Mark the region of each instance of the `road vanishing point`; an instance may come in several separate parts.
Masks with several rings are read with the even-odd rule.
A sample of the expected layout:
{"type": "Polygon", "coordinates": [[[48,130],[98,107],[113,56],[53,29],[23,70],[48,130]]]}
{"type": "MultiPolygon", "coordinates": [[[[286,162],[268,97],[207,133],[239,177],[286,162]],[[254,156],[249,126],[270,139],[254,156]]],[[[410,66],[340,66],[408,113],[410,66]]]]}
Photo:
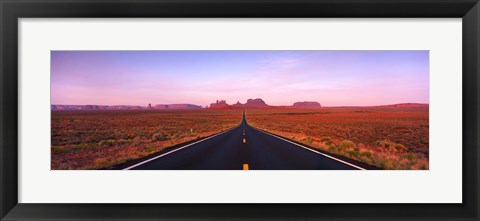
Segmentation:
{"type": "Polygon", "coordinates": [[[118,169],[129,170],[358,170],[375,169],[363,163],[362,163],[325,153],[281,137],[250,126],[247,122],[244,111],[240,125],[226,131],[177,148],[173,148],[145,158],[121,165],[118,169]]]}

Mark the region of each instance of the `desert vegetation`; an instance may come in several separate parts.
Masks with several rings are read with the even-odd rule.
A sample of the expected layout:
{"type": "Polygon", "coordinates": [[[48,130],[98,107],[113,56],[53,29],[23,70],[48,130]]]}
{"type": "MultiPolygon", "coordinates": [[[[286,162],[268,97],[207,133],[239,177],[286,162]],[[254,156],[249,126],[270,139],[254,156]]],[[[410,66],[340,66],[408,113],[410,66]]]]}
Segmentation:
{"type": "MultiPolygon", "coordinates": [[[[51,168],[55,170],[70,169],[102,169],[144,157],[169,148],[206,137],[234,127],[240,123],[243,108],[225,109],[167,110],[104,110],[90,111],[86,110],[52,111],[51,168]]],[[[336,108],[303,109],[299,108],[250,108],[246,110],[247,121],[252,126],[304,144],[319,150],[346,157],[384,169],[424,170],[429,168],[429,115],[428,106],[418,107],[336,108]]]]}
{"type": "Polygon", "coordinates": [[[424,170],[429,168],[429,115],[428,106],[421,107],[349,108],[294,109],[283,108],[269,109],[252,109],[247,112],[247,118],[250,125],[301,143],[320,150],[343,156],[381,168],[386,169],[424,170]]]}
{"type": "Polygon", "coordinates": [[[52,111],[51,130],[52,134],[51,141],[51,169],[55,170],[80,169],[98,169],[105,168],[143,157],[179,144],[199,139],[215,134],[233,127],[241,122],[242,110],[203,110],[117,110],[111,111],[107,110],[91,111],[52,111]]]}

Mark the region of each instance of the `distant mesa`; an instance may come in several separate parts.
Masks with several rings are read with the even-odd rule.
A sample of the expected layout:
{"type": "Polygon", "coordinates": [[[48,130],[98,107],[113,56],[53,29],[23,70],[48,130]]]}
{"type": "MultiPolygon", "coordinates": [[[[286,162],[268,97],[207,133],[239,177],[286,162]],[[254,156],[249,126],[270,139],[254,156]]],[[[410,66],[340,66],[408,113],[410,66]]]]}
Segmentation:
{"type": "MultiPolygon", "coordinates": [[[[208,108],[208,106],[204,107],[199,105],[189,104],[158,104],[154,105],[150,103],[145,106],[123,105],[57,105],[51,105],[51,110],[144,110],[174,110],[195,109],[208,108]]],[[[318,102],[312,101],[297,102],[292,105],[294,106],[271,106],[266,103],[263,99],[259,98],[249,99],[245,103],[241,103],[238,100],[235,104],[229,105],[226,100],[217,100],[216,102],[209,105],[209,108],[213,109],[232,108],[256,108],[269,107],[276,108],[274,107],[307,108],[320,108],[321,106],[318,102]]]]}
{"type": "Polygon", "coordinates": [[[309,109],[317,108],[321,108],[321,106],[319,102],[314,101],[310,101],[296,102],[291,106],[272,106],[267,104],[264,100],[260,98],[255,98],[257,99],[248,99],[245,104],[240,103],[238,100],[235,104],[231,105],[227,104],[228,103],[224,100],[218,100],[214,103],[210,104],[210,108],[236,108],[240,107],[245,108],[245,107],[249,108],[264,107],[274,107],[295,108],[311,108],[309,109]]]}
{"type": "Polygon", "coordinates": [[[104,106],[108,108],[106,109],[115,110],[136,110],[145,109],[145,107],[139,106],[122,105],[117,105],[113,106],[104,106]]]}
{"type": "Polygon", "coordinates": [[[191,104],[158,104],[154,106],[153,109],[197,109],[202,108],[202,106],[191,104]]]}
{"type": "Polygon", "coordinates": [[[116,105],[112,106],[104,105],[51,105],[51,110],[135,110],[144,109],[146,108],[141,106],[121,105],[116,105]]]}
{"type": "Polygon", "coordinates": [[[321,108],[321,104],[315,101],[305,101],[301,102],[295,102],[293,105],[294,108],[313,108],[311,109],[317,108],[321,108]]]}
{"type": "MultiPolygon", "coordinates": [[[[207,106],[203,107],[199,105],[189,104],[157,104],[155,105],[149,104],[146,106],[124,105],[52,105],[51,106],[51,110],[174,110],[197,109],[207,108],[207,106]]],[[[315,101],[306,101],[296,102],[291,106],[272,106],[267,104],[264,100],[260,98],[254,99],[249,99],[243,104],[238,101],[234,104],[230,105],[224,100],[218,100],[214,103],[210,104],[209,108],[213,109],[232,108],[260,108],[264,107],[279,108],[290,108],[313,109],[322,107],[320,103],[315,101]]],[[[365,106],[365,107],[388,108],[428,108],[430,104],[414,103],[400,103],[396,104],[375,106],[365,106]]],[[[341,106],[344,107],[349,107],[347,106],[341,106]]]]}
{"type": "Polygon", "coordinates": [[[246,103],[244,104],[243,104],[238,101],[235,104],[231,105],[227,104],[225,100],[217,100],[216,103],[212,103],[210,104],[210,108],[220,108],[239,107],[269,107],[269,105],[264,102],[261,98],[257,98],[255,99],[248,99],[246,103]]]}
{"type": "Polygon", "coordinates": [[[160,104],[153,106],[149,103],[148,106],[144,106],[122,105],[111,105],[113,106],[105,105],[51,105],[51,110],[131,110],[154,109],[158,109],[165,110],[170,109],[174,110],[181,109],[195,109],[202,108],[202,106],[190,104],[160,104]]]}
{"type": "Polygon", "coordinates": [[[216,103],[212,103],[210,104],[210,108],[226,108],[230,106],[230,104],[229,106],[226,102],[226,100],[217,100],[216,103]]]}
{"type": "Polygon", "coordinates": [[[429,104],[417,103],[398,103],[400,104],[395,104],[387,105],[377,106],[380,107],[389,107],[402,108],[406,108],[411,107],[409,108],[416,107],[429,107],[429,104]]]}
{"type": "Polygon", "coordinates": [[[245,105],[244,103],[244,106],[251,107],[265,107],[270,106],[266,104],[265,101],[264,102],[261,98],[257,98],[255,99],[248,99],[246,103],[245,105]]]}

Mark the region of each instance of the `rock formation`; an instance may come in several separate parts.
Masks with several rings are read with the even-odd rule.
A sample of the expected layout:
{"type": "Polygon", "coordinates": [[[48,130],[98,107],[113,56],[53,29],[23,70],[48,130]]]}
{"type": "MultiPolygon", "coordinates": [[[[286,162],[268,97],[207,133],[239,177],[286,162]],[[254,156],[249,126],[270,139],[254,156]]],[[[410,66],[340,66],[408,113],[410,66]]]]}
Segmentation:
{"type": "Polygon", "coordinates": [[[266,107],[270,105],[268,105],[260,98],[255,98],[257,99],[248,99],[246,103],[245,105],[244,103],[244,106],[249,107],[266,107]]]}
{"type": "Polygon", "coordinates": [[[210,108],[225,108],[230,106],[226,103],[226,101],[224,100],[217,100],[216,103],[212,103],[210,104],[210,108]]]}
{"type": "Polygon", "coordinates": [[[313,101],[304,101],[302,102],[295,102],[293,105],[293,107],[298,108],[319,108],[321,107],[320,103],[313,101]]]}
{"type": "Polygon", "coordinates": [[[139,106],[121,105],[110,106],[106,105],[51,105],[51,110],[132,110],[145,109],[146,107],[139,106]]]}
{"type": "Polygon", "coordinates": [[[266,107],[270,106],[268,105],[260,98],[257,98],[255,99],[248,99],[246,103],[244,104],[243,104],[238,101],[234,104],[232,105],[228,105],[225,100],[217,100],[216,103],[214,103],[210,104],[210,108],[218,108],[237,107],[266,107]]]}
{"type": "Polygon", "coordinates": [[[51,105],[51,110],[131,110],[152,109],[195,109],[202,108],[202,106],[195,105],[191,104],[161,104],[153,106],[150,103],[148,106],[144,106],[124,105],[114,105],[110,106],[106,105],[51,105]]]}
{"type": "Polygon", "coordinates": [[[244,105],[245,104],[243,104],[238,101],[236,101],[238,102],[232,105],[232,106],[236,107],[240,107],[244,105]]]}
{"type": "Polygon", "coordinates": [[[202,108],[202,106],[190,104],[156,104],[153,109],[197,109],[202,108]]]}

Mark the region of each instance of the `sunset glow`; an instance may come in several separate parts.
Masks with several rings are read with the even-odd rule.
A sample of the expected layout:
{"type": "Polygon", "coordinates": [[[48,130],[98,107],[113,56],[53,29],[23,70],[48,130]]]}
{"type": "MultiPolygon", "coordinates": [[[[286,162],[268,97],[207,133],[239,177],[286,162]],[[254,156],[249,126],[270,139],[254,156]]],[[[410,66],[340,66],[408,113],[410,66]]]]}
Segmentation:
{"type": "Polygon", "coordinates": [[[250,98],[262,98],[268,105],[290,105],[298,101],[317,101],[324,106],[365,106],[404,103],[429,103],[429,51],[424,51],[51,51],[51,103],[70,105],[135,105],[188,103],[205,106],[217,100],[226,100],[230,105],[239,101],[243,103],[250,98]]]}

